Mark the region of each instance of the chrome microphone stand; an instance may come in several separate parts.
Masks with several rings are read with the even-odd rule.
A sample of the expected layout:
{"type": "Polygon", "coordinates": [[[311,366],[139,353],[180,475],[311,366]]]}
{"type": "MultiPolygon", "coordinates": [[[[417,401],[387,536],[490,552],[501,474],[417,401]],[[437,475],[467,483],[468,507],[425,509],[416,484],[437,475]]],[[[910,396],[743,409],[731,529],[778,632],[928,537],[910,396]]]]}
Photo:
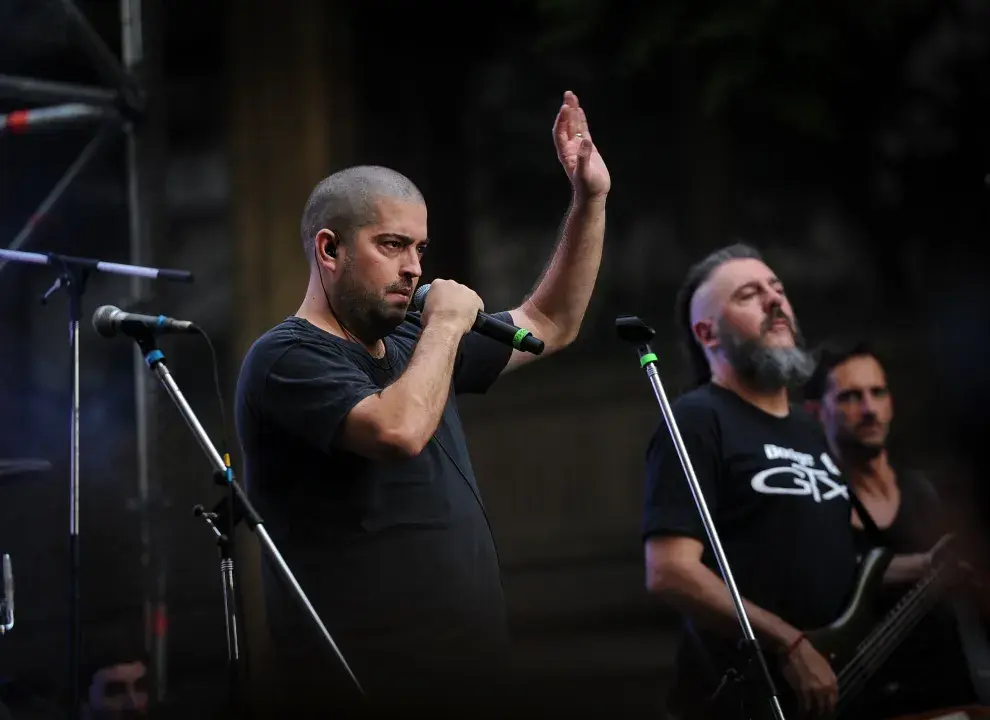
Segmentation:
{"type": "Polygon", "coordinates": [[[11,561],[9,554],[2,554],[2,567],[3,593],[0,597],[0,636],[12,630],[15,624],[14,587],[14,581],[11,561]]]}
{"type": "MultiPolygon", "coordinates": [[[[227,459],[221,457],[165,365],[163,352],[157,347],[153,331],[132,334],[144,357],[147,365],[159,379],[208,458],[220,483],[229,489],[231,504],[226,511],[230,513],[229,526],[231,530],[241,516],[257,538],[314,622],[360,693],[364,691],[340,650],[265,529],[263,521],[237,482],[227,459]]],[[[235,585],[233,561],[229,554],[230,545],[233,541],[232,531],[225,536],[219,528],[228,524],[218,518],[214,526],[214,517],[208,518],[221,541],[221,559],[228,637],[228,650],[239,658],[237,610],[234,594],[235,585]]],[[[232,659],[232,693],[237,686],[238,666],[232,659]]]]}
{"type": "Polygon", "coordinates": [[[79,331],[83,298],[88,278],[95,272],[186,282],[192,282],[193,275],[187,271],[130,265],[53,253],[37,253],[0,249],[0,267],[9,262],[53,266],[59,275],[40,299],[44,305],[58,290],[64,290],[68,297],[70,364],[69,487],[69,658],[68,662],[70,703],[69,716],[72,720],[81,716],[82,697],[81,674],[82,632],[81,624],[80,511],[80,355],[79,331]]]}
{"type": "MultiPolygon", "coordinates": [[[[193,510],[194,516],[203,518],[217,537],[217,544],[221,561],[221,578],[222,578],[228,652],[228,661],[230,665],[232,680],[236,682],[237,672],[237,665],[240,659],[239,640],[235,597],[234,574],[234,563],[231,550],[232,543],[229,536],[221,531],[218,526],[220,522],[219,514],[215,512],[206,512],[202,505],[196,505],[193,510]]],[[[231,516],[231,533],[233,533],[233,516],[231,516]]]]}
{"type": "Polygon", "coordinates": [[[640,365],[645,371],[652,386],[680,461],[724,581],[730,595],[743,635],[743,650],[747,657],[748,670],[755,664],[759,666],[768,694],[767,700],[775,720],[785,720],[775,685],[752,627],[713,520],[660,379],[657,367],[657,356],[651,351],[650,343],[656,332],[636,316],[619,316],[616,320],[616,327],[620,339],[636,347],[639,355],[640,365]]]}

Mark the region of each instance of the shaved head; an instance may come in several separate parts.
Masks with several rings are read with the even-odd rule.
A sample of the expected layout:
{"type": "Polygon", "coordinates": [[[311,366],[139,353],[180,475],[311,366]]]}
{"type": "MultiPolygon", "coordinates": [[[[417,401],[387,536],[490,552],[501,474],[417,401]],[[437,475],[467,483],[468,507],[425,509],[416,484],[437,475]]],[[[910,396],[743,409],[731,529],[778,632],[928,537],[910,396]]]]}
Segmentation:
{"type": "Polygon", "coordinates": [[[719,265],[700,283],[691,301],[689,311],[689,320],[693,328],[694,323],[703,318],[715,315],[722,300],[731,289],[724,283],[724,275],[720,278],[720,273],[727,265],[735,260],[734,258],[719,265]]]}
{"type": "Polygon", "coordinates": [[[770,392],[802,385],[814,370],[814,359],[803,347],[803,338],[782,284],[756,250],[746,245],[736,244],[713,253],[692,268],[679,299],[679,317],[698,386],[710,381],[715,364],[732,371],[737,378],[753,389],[770,392]]]}
{"type": "Polygon", "coordinates": [[[711,378],[711,372],[705,351],[698,342],[693,329],[695,318],[710,314],[711,294],[708,287],[704,287],[717,269],[731,260],[747,258],[762,261],[762,257],[758,250],[746,244],[738,243],[712,253],[691,267],[677,297],[676,306],[676,322],[682,333],[682,337],[689,358],[696,385],[702,385],[711,378]]]}
{"type": "Polygon", "coordinates": [[[301,237],[304,251],[310,263],[314,260],[315,239],[318,232],[325,228],[333,231],[344,242],[349,241],[355,230],[379,222],[378,200],[388,199],[421,204],[425,203],[422,194],[413,182],[399,172],[381,166],[356,166],[339,171],[322,180],[313,190],[304,209],[301,222],[301,237]]]}

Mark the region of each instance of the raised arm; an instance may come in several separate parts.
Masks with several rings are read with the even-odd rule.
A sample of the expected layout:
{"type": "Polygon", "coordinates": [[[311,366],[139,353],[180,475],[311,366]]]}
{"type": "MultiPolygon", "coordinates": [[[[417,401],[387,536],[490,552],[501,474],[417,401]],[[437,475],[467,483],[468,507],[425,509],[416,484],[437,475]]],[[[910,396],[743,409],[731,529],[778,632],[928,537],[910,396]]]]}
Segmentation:
{"type": "Polygon", "coordinates": [[[568,90],[553,127],[553,135],[558,157],[572,185],[572,199],[563,223],[559,240],[552,257],[533,293],[517,308],[510,311],[515,325],[528,329],[545,342],[545,350],[541,356],[514,351],[506,367],[506,372],[539,357],[545,357],[569,345],[577,336],[590,300],[601,262],[606,216],[606,198],[610,188],[609,172],[592,139],[586,116],[576,96],[568,90]]]}

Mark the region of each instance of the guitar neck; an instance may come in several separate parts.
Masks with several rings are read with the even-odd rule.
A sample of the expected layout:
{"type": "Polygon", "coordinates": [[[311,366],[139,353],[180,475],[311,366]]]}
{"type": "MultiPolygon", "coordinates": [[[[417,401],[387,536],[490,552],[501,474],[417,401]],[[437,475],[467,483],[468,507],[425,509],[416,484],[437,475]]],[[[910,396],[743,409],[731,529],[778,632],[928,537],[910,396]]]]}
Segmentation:
{"type": "Polygon", "coordinates": [[[838,674],[839,686],[839,711],[858,694],[866,683],[904,640],[910,632],[938,601],[947,575],[944,565],[932,570],[907,593],[902,598],[879,625],[860,643],[853,657],[838,674]]]}

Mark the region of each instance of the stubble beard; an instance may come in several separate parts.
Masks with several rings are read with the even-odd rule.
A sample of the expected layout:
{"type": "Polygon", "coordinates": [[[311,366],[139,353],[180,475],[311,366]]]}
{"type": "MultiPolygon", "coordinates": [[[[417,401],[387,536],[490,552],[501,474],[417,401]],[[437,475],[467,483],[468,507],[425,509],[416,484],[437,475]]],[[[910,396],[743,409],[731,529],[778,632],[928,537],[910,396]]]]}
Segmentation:
{"type": "Polygon", "coordinates": [[[369,290],[358,282],[352,260],[348,258],[345,262],[341,276],[336,285],[333,311],[349,332],[367,344],[372,344],[392,333],[405,319],[405,309],[390,305],[385,298],[385,294],[391,290],[391,286],[378,293],[369,290]]]}

